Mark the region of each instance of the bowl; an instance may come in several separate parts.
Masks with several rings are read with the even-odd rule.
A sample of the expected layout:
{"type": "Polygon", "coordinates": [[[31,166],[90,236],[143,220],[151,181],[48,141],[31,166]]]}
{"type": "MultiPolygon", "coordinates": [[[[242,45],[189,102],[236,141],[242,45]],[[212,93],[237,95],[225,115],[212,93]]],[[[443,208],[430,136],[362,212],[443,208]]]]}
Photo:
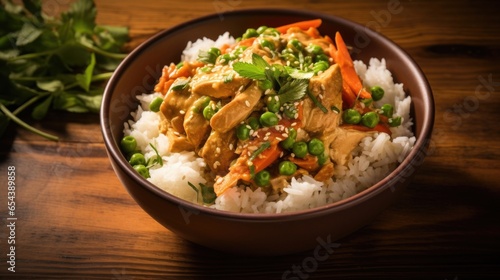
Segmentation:
{"type": "Polygon", "coordinates": [[[416,170],[422,163],[429,145],[434,116],[434,104],[431,90],[424,74],[412,58],[403,50],[384,36],[369,29],[364,26],[336,16],[316,12],[281,9],[248,9],[206,16],[183,23],[158,33],[133,50],[118,67],[108,83],[105,90],[100,114],[103,138],[111,164],[119,179],[133,199],[154,219],[172,232],[185,239],[209,248],[236,254],[253,255],[282,255],[314,249],[316,254],[331,252],[335,241],[363,227],[399,197],[411,180],[416,170]],[[411,114],[414,120],[414,132],[417,139],[413,149],[399,166],[385,178],[371,187],[351,197],[336,203],[313,209],[290,213],[274,214],[248,214],[220,211],[190,203],[167,193],[141,177],[129,164],[120,151],[119,142],[123,135],[123,124],[129,117],[130,112],[137,109],[138,102],[135,96],[152,90],[161,73],[163,66],[180,60],[180,56],[187,43],[203,37],[214,38],[227,31],[236,36],[250,27],[267,26],[277,26],[320,17],[323,22],[319,29],[322,34],[332,34],[339,30],[347,44],[353,47],[353,59],[359,59],[367,63],[370,57],[385,58],[388,67],[396,81],[404,84],[404,89],[413,99],[411,114]]]}

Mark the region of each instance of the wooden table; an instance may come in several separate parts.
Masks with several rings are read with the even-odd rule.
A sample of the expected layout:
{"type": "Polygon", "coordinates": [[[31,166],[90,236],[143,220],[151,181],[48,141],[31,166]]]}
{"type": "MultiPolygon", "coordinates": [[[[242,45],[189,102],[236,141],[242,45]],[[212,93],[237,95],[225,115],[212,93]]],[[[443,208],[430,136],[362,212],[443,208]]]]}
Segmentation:
{"type": "MultiPolygon", "coordinates": [[[[0,232],[0,278],[5,279],[177,279],[203,279],[208,277],[234,279],[347,279],[359,278],[386,279],[491,279],[500,276],[500,128],[500,35],[500,11],[495,1],[426,1],[410,0],[358,1],[354,2],[322,0],[300,1],[283,0],[269,1],[260,0],[162,1],[101,0],[97,3],[99,24],[129,25],[132,38],[132,48],[160,30],[203,15],[251,7],[281,7],[314,10],[341,16],[379,31],[408,51],[426,73],[435,95],[436,113],[434,138],[428,156],[403,198],[382,214],[372,223],[355,233],[338,241],[339,246],[329,258],[312,267],[305,261],[312,251],[276,258],[256,258],[232,256],[200,247],[180,238],[158,224],[136,204],[121,185],[110,166],[104,147],[97,115],[53,113],[42,123],[34,125],[62,138],[59,142],[48,141],[13,126],[9,127],[7,136],[1,139],[0,162],[0,214],[2,221],[0,232]],[[10,229],[7,213],[7,173],[10,166],[14,166],[16,174],[15,273],[8,271],[10,229]]],[[[49,0],[56,10],[68,0],[49,0]]]]}

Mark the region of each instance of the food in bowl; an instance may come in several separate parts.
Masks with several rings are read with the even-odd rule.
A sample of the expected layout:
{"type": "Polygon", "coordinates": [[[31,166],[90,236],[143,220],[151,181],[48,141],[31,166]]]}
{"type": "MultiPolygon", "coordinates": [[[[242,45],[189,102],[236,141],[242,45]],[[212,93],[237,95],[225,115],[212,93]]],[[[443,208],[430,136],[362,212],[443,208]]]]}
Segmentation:
{"type": "Polygon", "coordinates": [[[214,40],[204,38],[188,43],[179,61],[166,65],[153,91],[137,96],[141,104],[124,125],[122,144],[122,150],[132,166],[144,177],[158,187],[185,200],[221,210],[248,213],[281,213],[313,208],[345,199],[371,186],[386,176],[404,159],[415,143],[410,114],[411,97],[406,95],[401,84],[395,84],[383,58],[372,58],[367,65],[361,61],[353,61],[340,33],[323,35],[317,32],[322,20],[309,20],[275,28],[264,26],[249,28],[236,39],[226,32],[214,40]]]}

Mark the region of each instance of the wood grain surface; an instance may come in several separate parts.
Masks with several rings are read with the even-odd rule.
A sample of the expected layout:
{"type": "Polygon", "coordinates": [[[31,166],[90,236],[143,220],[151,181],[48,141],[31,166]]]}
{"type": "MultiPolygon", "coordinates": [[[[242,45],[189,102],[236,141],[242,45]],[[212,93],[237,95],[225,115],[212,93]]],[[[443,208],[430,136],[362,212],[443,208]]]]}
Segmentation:
{"type": "MultiPolygon", "coordinates": [[[[0,152],[0,279],[324,279],[499,279],[500,271],[500,26],[499,8],[496,1],[429,1],[409,0],[359,1],[215,0],[165,1],[97,0],[98,23],[129,26],[132,39],[128,47],[132,49],[157,32],[196,17],[216,13],[223,17],[226,11],[254,7],[283,7],[324,12],[352,20],[378,31],[404,48],[418,63],[426,75],[433,89],[436,107],[435,132],[428,156],[404,196],[370,224],[349,236],[337,241],[339,245],[326,261],[311,261],[312,251],[281,257],[254,258],[229,255],[203,248],[180,238],[154,221],[132,199],[121,185],[110,166],[101,136],[98,115],[89,114],[51,113],[43,123],[34,125],[61,137],[59,142],[49,141],[10,125],[8,135],[1,139],[0,152]],[[7,173],[10,165],[16,169],[16,230],[15,273],[8,271],[9,249],[8,238],[10,233],[7,209],[7,173]]],[[[45,0],[48,11],[56,13],[64,9],[69,0],[45,0]]]]}

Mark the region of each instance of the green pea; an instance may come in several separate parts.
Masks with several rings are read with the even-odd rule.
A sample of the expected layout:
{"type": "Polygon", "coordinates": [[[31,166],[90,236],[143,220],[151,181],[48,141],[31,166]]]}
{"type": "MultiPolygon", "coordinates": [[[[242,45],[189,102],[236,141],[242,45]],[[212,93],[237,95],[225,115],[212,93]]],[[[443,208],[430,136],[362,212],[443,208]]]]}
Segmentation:
{"type": "Polygon", "coordinates": [[[355,109],[347,109],[346,111],[345,109],[342,115],[342,118],[345,123],[352,124],[358,124],[361,120],[361,114],[355,109]]]}
{"type": "Polygon", "coordinates": [[[281,146],[285,149],[289,150],[290,148],[291,150],[296,139],[297,133],[297,131],[293,128],[289,128],[288,133],[288,137],[284,140],[281,142],[281,146]]]}
{"type": "Polygon", "coordinates": [[[202,113],[203,109],[209,104],[211,100],[210,97],[206,96],[203,96],[199,98],[193,103],[192,110],[196,113],[202,113]]]}
{"type": "Polygon", "coordinates": [[[250,129],[247,124],[242,124],[238,126],[236,130],[236,134],[239,140],[245,140],[249,139],[250,133],[250,129]]]}
{"type": "Polygon", "coordinates": [[[260,128],[260,124],[258,119],[257,118],[252,116],[253,117],[248,118],[247,122],[249,126],[250,126],[252,130],[256,130],[260,128]]]}
{"type": "Polygon", "coordinates": [[[372,104],[373,100],[372,98],[364,98],[359,100],[361,101],[361,102],[367,106],[370,106],[372,104]]]}
{"type": "Polygon", "coordinates": [[[266,101],[268,110],[275,113],[279,112],[281,105],[279,99],[277,95],[271,95],[267,97],[266,96],[266,101]]]}
{"type": "Polygon", "coordinates": [[[323,71],[327,70],[330,66],[328,62],[324,61],[319,61],[313,64],[313,70],[315,74],[316,74],[323,71]]]}
{"type": "Polygon", "coordinates": [[[204,108],[203,111],[203,116],[206,118],[204,119],[210,120],[216,112],[215,111],[212,107],[210,103],[209,105],[204,108]]]}
{"type": "Polygon", "coordinates": [[[394,110],[392,105],[388,104],[385,104],[381,106],[381,109],[383,113],[381,114],[388,117],[392,117],[393,113],[394,110]]]}
{"type": "Polygon", "coordinates": [[[312,138],[308,143],[308,151],[310,154],[318,156],[324,152],[324,143],[320,140],[316,138],[312,138]]]}
{"type": "Polygon", "coordinates": [[[319,46],[314,44],[310,44],[306,49],[309,53],[313,54],[318,55],[323,53],[323,49],[319,46]]]}
{"type": "Polygon", "coordinates": [[[317,55],[314,58],[314,62],[324,61],[329,63],[329,58],[326,54],[322,53],[317,55]]]}
{"type": "Polygon", "coordinates": [[[259,33],[253,28],[248,28],[242,36],[243,39],[245,39],[259,36],[259,33]]]}
{"type": "Polygon", "coordinates": [[[141,153],[135,153],[130,157],[129,162],[132,166],[137,165],[146,165],[146,161],[144,155],[141,153]]]}
{"type": "Polygon", "coordinates": [[[279,171],[280,174],[283,175],[289,176],[294,174],[295,173],[297,169],[297,165],[290,161],[284,161],[280,162],[278,167],[279,171]]]}
{"type": "Polygon", "coordinates": [[[133,167],[141,176],[145,178],[149,178],[150,176],[149,170],[148,169],[145,165],[141,164],[136,164],[138,165],[134,165],[133,167]]]}
{"type": "Polygon", "coordinates": [[[378,101],[382,99],[384,95],[384,90],[379,86],[374,86],[370,89],[372,97],[372,98],[374,101],[378,101]]]}
{"type": "Polygon", "coordinates": [[[257,28],[256,32],[259,34],[265,33],[263,32],[269,27],[265,26],[261,26],[257,28]]]}
{"type": "Polygon", "coordinates": [[[388,119],[388,122],[389,126],[393,127],[397,127],[397,126],[401,125],[402,121],[402,118],[399,116],[395,117],[393,117],[388,119]]]}
{"type": "Polygon", "coordinates": [[[303,50],[303,46],[301,42],[299,40],[295,39],[291,39],[287,44],[287,47],[295,51],[301,51],[303,50]]]}
{"type": "Polygon", "coordinates": [[[299,158],[303,158],[307,155],[308,151],[308,144],[302,141],[298,141],[300,142],[295,142],[292,147],[292,151],[295,155],[295,156],[299,158]]]}
{"type": "Polygon", "coordinates": [[[322,153],[318,155],[317,156],[318,160],[318,164],[321,166],[325,164],[328,160],[328,156],[327,154],[323,152],[324,153],[322,153]]]}
{"type": "Polygon", "coordinates": [[[270,27],[268,27],[264,29],[261,34],[270,35],[274,36],[275,35],[279,35],[280,33],[277,29],[270,27]]]}
{"type": "Polygon", "coordinates": [[[260,123],[265,127],[270,127],[278,124],[279,120],[275,113],[271,112],[264,112],[260,117],[260,123]]]}
{"type": "Polygon", "coordinates": [[[274,44],[270,41],[266,39],[263,39],[260,43],[261,47],[265,49],[266,48],[267,48],[272,51],[276,48],[275,47],[274,44]]]}
{"type": "Polygon", "coordinates": [[[162,104],[163,100],[163,98],[159,97],[157,97],[153,99],[149,105],[149,109],[154,112],[159,112],[161,104],[162,104]]]}
{"type": "Polygon", "coordinates": [[[220,56],[220,62],[224,64],[228,64],[230,61],[234,59],[234,57],[229,54],[224,54],[220,56]]]}
{"type": "Polygon", "coordinates": [[[365,126],[370,128],[374,128],[379,122],[379,117],[378,113],[374,112],[366,112],[361,118],[361,123],[365,126]]]}
{"type": "Polygon", "coordinates": [[[295,119],[295,117],[298,111],[297,112],[297,108],[294,105],[290,104],[286,104],[285,106],[284,104],[284,108],[283,112],[285,116],[289,119],[295,119]]]}
{"type": "Polygon", "coordinates": [[[267,170],[263,170],[255,174],[254,181],[257,185],[263,187],[269,184],[271,175],[270,174],[267,170]]]}
{"type": "Polygon", "coordinates": [[[130,136],[127,136],[123,137],[120,143],[120,146],[122,150],[125,154],[131,154],[135,151],[137,146],[137,142],[135,138],[134,137],[129,135],[130,136]]]}

